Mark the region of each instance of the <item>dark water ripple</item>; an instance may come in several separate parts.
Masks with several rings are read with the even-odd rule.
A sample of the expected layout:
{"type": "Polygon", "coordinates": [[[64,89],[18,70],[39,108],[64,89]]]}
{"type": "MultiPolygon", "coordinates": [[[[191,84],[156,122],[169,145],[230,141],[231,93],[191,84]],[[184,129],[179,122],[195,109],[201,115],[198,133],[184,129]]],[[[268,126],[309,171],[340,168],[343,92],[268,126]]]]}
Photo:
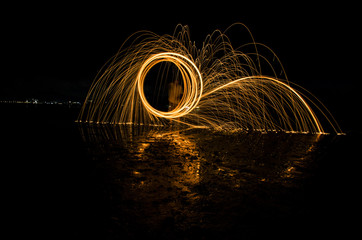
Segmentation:
{"type": "Polygon", "coordinates": [[[171,237],[189,237],[189,235],[212,236],[216,234],[254,234],[253,226],[265,227],[274,226],[275,221],[289,226],[288,221],[302,220],[305,216],[303,204],[307,201],[304,188],[316,170],[316,160],[319,155],[318,148],[325,137],[315,135],[272,133],[264,134],[256,132],[248,133],[223,134],[202,130],[171,130],[121,126],[112,127],[102,126],[80,126],[81,132],[97,169],[103,169],[102,180],[98,182],[100,188],[105,190],[104,196],[108,201],[108,217],[105,230],[114,235],[134,237],[148,235],[171,237]]]}
{"type": "Polygon", "coordinates": [[[3,190],[5,229],[9,229],[13,238],[34,237],[45,239],[141,239],[153,237],[159,239],[260,239],[273,237],[292,239],[339,237],[346,239],[357,233],[358,227],[355,220],[360,212],[360,171],[358,166],[361,142],[361,134],[351,132],[345,136],[325,136],[273,133],[263,134],[259,132],[225,134],[203,130],[186,130],[121,126],[90,126],[73,123],[79,110],[61,106],[12,106],[1,106],[1,125],[2,167],[5,186],[3,190]]]}

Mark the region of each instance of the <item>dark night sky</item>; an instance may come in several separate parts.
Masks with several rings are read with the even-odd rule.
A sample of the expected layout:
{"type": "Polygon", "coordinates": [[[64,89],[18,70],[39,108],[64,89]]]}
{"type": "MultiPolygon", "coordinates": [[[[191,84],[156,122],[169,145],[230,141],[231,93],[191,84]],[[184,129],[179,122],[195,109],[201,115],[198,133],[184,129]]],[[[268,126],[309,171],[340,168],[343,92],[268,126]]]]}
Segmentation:
{"type": "Polygon", "coordinates": [[[52,100],[52,98],[82,100],[98,70],[118,49],[124,40],[132,33],[139,30],[150,30],[160,34],[171,34],[175,26],[180,23],[189,25],[192,38],[200,45],[207,34],[218,28],[222,30],[235,22],[241,22],[247,25],[253,34],[257,42],[265,43],[277,53],[285,67],[290,80],[310,90],[325,102],[327,106],[342,111],[336,115],[344,115],[343,105],[355,100],[360,45],[360,34],[357,25],[357,6],[349,5],[317,5],[304,2],[279,5],[274,3],[267,6],[259,4],[247,5],[240,1],[237,5],[224,2],[213,5],[210,1],[206,7],[199,4],[194,7],[184,2],[170,2],[166,4],[155,4],[142,5],[138,2],[132,5],[118,3],[118,5],[93,3],[85,5],[68,5],[64,4],[13,6],[3,9],[7,17],[2,19],[2,39],[6,40],[2,45],[6,64],[2,68],[0,99],[16,99],[35,98],[52,100]],[[340,99],[337,107],[335,99],[340,99]]]}

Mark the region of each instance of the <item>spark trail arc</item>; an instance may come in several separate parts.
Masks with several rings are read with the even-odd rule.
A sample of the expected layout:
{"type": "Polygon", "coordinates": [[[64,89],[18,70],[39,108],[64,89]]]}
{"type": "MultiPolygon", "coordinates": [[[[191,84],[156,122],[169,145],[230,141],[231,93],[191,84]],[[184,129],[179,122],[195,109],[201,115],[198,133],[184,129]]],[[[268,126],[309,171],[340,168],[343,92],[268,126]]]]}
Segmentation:
{"type": "Polygon", "coordinates": [[[172,35],[159,35],[146,31],[137,32],[128,38],[117,53],[103,67],[95,79],[88,93],[79,115],[78,122],[84,122],[102,124],[167,125],[171,123],[177,123],[191,127],[230,131],[245,130],[279,131],[321,133],[325,132],[321,122],[337,133],[342,133],[333,117],[320,101],[307,91],[295,84],[289,82],[279,58],[269,47],[255,41],[250,31],[245,25],[238,23],[231,26],[223,32],[217,30],[207,36],[202,44],[202,48],[197,48],[195,42],[191,42],[189,27],[178,25],[172,35]],[[177,79],[183,86],[181,96],[176,106],[168,111],[161,110],[151,104],[145,93],[145,84],[148,80],[151,70],[157,67],[158,71],[157,77],[153,81],[154,90],[153,95],[158,96],[161,86],[167,84],[166,79],[177,79]],[[250,40],[246,43],[234,48],[227,33],[236,30],[250,40]]]}

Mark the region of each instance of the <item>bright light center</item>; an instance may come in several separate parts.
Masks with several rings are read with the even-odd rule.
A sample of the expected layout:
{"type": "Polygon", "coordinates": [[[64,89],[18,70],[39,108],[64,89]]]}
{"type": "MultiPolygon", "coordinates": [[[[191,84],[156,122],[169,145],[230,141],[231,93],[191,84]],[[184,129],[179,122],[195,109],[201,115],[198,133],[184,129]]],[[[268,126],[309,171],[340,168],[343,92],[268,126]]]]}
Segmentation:
{"type": "Polygon", "coordinates": [[[201,74],[195,64],[191,60],[180,54],[171,52],[166,52],[153,55],[146,60],[141,66],[137,76],[137,86],[139,95],[144,106],[148,112],[158,117],[169,118],[176,118],[181,117],[187,114],[193,110],[197,105],[202,95],[203,89],[203,84],[201,74]],[[184,88],[182,97],[180,101],[176,107],[170,111],[167,112],[158,110],[153,107],[149,103],[146,99],[144,92],[144,82],[147,74],[153,66],[161,62],[170,62],[174,64],[179,70],[181,74],[184,88]]]}

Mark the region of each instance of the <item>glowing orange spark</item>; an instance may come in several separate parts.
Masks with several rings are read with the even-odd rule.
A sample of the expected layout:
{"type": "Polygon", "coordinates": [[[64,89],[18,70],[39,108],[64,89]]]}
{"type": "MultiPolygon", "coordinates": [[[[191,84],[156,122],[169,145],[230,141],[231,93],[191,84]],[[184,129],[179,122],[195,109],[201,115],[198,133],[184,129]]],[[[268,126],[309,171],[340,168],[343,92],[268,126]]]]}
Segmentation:
{"type": "Polygon", "coordinates": [[[199,102],[202,95],[203,85],[201,74],[195,64],[190,60],[184,56],[177,53],[168,52],[166,53],[162,53],[156,54],[152,56],[145,61],[141,67],[137,76],[137,81],[138,91],[142,102],[144,106],[147,110],[153,114],[158,117],[169,118],[178,118],[187,114],[195,108],[199,102]],[[186,87],[184,92],[184,96],[179,103],[177,107],[172,110],[168,112],[163,112],[156,109],[151,106],[146,99],[144,95],[143,87],[144,81],[148,71],[156,64],[163,61],[168,61],[174,63],[178,68],[182,74],[183,78],[184,86],[188,86],[186,87]]]}
{"type": "MultiPolygon", "coordinates": [[[[131,42],[129,47],[119,51],[107,64],[93,83],[89,91],[79,116],[79,121],[95,123],[161,125],[169,124],[169,119],[193,127],[212,128],[218,130],[250,130],[325,133],[322,125],[311,106],[315,106],[337,133],[341,132],[333,117],[323,105],[318,105],[303,93],[290,86],[283,67],[275,53],[267,46],[255,42],[249,30],[242,24],[233,24],[244,28],[250,35],[252,42],[234,49],[225,33],[218,30],[207,36],[202,48],[198,50],[190,39],[187,26],[178,25],[173,36],[167,35],[162,36],[149,32],[140,32],[133,35],[127,40],[131,42]],[[145,97],[144,88],[145,79],[150,70],[158,63],[170,63],[176,66],[180,74],[184,88],[181,100],[176,107],[169,111],[160,111],[150,104],[145,97]],[[265,51],[272,56],[273,62],[269,61],[267,56],[260,54],[265,51]],[[278,76],[276,66],[281,72],[278,76]],[[245,47],[248,51],[242,51],[245,47]]],[[[165,77],[168,71],[163,71],[160,78],[165,77]]]]}

